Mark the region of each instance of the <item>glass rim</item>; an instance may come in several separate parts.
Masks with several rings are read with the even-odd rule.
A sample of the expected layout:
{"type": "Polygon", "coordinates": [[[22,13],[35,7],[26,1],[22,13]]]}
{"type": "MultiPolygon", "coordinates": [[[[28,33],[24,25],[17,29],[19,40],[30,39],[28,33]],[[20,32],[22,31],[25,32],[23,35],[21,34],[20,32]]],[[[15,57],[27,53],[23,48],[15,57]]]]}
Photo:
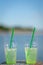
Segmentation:
{"type": "MultiPolygon", "coordinates": [[[[16,48],[17,47],[17,43],[16,45],[13,41],[12,44],[12,48],[16,48]]],[[[5,47],[9,48],[9,44],[8,43],[4,43],[4,49],[5,47]]]]}

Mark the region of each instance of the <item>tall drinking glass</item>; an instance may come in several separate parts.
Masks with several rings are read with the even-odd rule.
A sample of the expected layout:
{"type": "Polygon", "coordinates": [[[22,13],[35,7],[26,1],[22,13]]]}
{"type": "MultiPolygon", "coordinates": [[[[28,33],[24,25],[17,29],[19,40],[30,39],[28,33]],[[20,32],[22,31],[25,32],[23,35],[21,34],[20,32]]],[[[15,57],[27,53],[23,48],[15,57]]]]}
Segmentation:
{"type": "Polygon", "coordinates": [[[5,52],[6,62],[8,64],[15,64],[16,62],[16,49],[17,49],[15,44],[13,42],[12,45],[13,43],[12,48],[9,48],[9,44],[5,44],[4,48],[5,52]]]}
{"type": "Polygon", "coordinates": [[[26,63],[29,64],[36,64],[37,60],[37,47],[35,43],[34,42],[31,49],[27,43],[25,46],[25,53],[26,63]]]}

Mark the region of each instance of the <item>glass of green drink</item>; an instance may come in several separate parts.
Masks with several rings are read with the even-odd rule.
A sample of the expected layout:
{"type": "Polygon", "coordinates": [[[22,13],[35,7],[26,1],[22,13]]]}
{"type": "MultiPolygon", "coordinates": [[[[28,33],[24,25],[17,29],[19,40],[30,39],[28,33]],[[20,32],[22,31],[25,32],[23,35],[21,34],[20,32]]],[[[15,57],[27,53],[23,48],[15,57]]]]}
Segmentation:
{"type": "Polygon", "coordinates": [[[5,45],[5,51],[6,63],[9,64],[16,64],[16,47],[13,42],[12,49],[11,47],[10,49],[8,44],[5,45]]]}
{"type": "Polygon", "coordinates": [[[33,44],[32,48],[29,48],[28,43],[25,47],[25,53],[26,63],[29,64],[36,64],[37,56],[37,48],[35,44],[33,44]]]}

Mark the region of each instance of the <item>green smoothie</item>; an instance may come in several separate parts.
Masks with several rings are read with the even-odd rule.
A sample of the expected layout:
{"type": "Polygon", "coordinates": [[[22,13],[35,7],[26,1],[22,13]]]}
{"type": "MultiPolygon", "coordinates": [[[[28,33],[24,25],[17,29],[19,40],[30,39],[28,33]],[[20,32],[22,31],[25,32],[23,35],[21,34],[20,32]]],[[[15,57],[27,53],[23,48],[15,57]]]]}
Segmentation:
{"type": "Polygon", "coordinates": [[[16,48],[12,49],[14,48],[8,49],[8,47],[5,51],[6,59],[6,63],[9,64],[15,64],[16,62],[16,48]]]}
{"type": "Polygon", "coordinates": [[[29,64],[35,64],[36,63],[37,53],[37,48],[31,48],[25,47],[25,51],[26,63],[29,64]],[[29,51],[29,55],[28,53],[29,51]]]}

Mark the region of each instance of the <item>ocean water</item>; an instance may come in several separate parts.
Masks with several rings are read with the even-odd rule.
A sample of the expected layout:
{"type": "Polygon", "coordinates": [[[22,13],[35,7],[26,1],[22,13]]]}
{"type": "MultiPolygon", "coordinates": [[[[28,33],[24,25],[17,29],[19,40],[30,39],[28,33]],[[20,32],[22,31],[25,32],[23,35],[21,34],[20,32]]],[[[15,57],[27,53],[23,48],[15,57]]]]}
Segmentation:
{"type": "MultiPolygon", "coordinates": [[[[25,53],[24,48],[25,44],[29,43],[28,44],[30,43],[31,35],[29,34],[15,34],[14,37],[13,41],[17,46],[17,60],[25,60],[25,53]]],[[[4,43],[8,44],[7,43],[9,44],[10,38],[10,34],[9,33],[3,34],[5,33],[0,33],[0,63],[4,62],[5,60],[4,47],[4,43]]],[[[34,41],[37,45],[38,51],[37,57],[37,61],[42,61],[43,63],[43,35],[41,34],[39,35],[35,35],[34,41]]]]}

